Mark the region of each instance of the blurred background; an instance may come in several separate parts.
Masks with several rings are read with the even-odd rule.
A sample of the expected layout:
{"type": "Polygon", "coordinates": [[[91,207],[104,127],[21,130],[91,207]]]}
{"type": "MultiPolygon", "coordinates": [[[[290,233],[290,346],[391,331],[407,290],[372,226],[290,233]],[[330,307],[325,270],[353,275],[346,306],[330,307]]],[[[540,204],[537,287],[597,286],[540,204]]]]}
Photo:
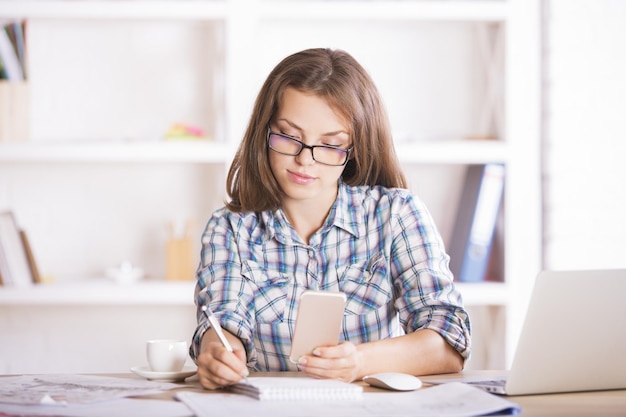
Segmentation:
{"type": "Polygon", "coordinates": [[[39,372],[118,372],[145,363],[144,340],[171,336],[189,340],[194,329],[193,272],[198,261],[201,232],[212,211],[223,205],[225,174],[248,119],[257,92],[271,68],[286,55],[311,46],[346,49],[370,72],[387,104],[399,156],[414,191],[426,202],[449,249],[454,244],[460,213],[476,205],[462,200],[470,166],[504,165],[502,192],[494,199],[484,272],[479,282],[467,282],[456,274],[474,323],[474,352],[467,368],[504,368],[509,366],[535,275],[542,269],[626,268],[626,163],[626,129],[622,119],[626,89],[626,3],[619,0],[514,0],[282,1],[276,0],[154,1],[22,1],[0,0],[0,21],[13,45],[22,77],[16,76],[0,39],[4,78],[0,83],[0,213],[11,213],[17,227],[26,233],[38,276],[3,276],[0,291],[0,373],[39,372]],[[15,30],[23,35],[21,52],[15,30]]]}

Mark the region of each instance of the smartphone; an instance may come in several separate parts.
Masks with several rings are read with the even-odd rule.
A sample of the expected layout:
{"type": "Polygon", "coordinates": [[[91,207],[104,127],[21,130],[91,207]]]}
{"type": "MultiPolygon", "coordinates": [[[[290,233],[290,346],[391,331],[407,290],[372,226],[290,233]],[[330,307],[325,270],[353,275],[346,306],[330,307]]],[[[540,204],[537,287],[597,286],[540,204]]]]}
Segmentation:
{"type": "Polygon", "coordinates": [[[302,295],[299,304],[290,355],[290,360],[295,364],[302,355],[311,353],[316,347],[325,346],[333,346],[338,343],[346,301],[346,295],[340,292],[306,290],[302,295]]]}

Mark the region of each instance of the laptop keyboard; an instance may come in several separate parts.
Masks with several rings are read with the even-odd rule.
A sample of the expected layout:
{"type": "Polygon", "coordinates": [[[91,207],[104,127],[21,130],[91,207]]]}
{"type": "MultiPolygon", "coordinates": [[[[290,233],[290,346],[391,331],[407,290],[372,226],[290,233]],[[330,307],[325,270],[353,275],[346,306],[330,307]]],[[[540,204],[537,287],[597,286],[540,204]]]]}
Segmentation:
{"type": "Polygon", "coordinates": [[[494,380],[470,381],[466,382],[471,385],[493,386],[496,387],[503,387],[507,384],[505,379],[498,379],[494,380]]]}

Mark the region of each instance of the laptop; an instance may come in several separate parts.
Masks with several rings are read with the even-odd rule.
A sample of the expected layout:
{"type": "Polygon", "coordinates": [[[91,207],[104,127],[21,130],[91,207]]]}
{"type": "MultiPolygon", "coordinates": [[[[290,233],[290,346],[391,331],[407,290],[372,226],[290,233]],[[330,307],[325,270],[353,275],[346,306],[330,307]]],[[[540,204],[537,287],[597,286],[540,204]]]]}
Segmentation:
{"type": "Polygon", "coordinates": [[[626,269],[607,270],[559,271],[544,271],[539,274],[534,286],[525,320],[510,371],[505,379],[480,381],[474,379],[463,381],[497,394],[508,395],[519,395],[618,389],[626,389],[626,269]]]}

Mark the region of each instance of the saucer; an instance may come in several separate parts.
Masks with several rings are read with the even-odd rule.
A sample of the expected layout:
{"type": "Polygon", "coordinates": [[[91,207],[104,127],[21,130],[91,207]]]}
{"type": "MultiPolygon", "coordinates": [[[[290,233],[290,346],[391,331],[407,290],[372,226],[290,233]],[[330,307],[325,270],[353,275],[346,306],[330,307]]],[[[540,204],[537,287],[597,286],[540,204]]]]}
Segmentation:
{"type": "Polygon", "coordinates": [[[177,382],[184,381],[186,378],[196,374],[197,370],[195,366],[185,366],[181,371],[175,372],[160,372],[152,371],[149,366],[138,366],[129,368],[132,372],[149,380],[172,382],[177,382]]]}

